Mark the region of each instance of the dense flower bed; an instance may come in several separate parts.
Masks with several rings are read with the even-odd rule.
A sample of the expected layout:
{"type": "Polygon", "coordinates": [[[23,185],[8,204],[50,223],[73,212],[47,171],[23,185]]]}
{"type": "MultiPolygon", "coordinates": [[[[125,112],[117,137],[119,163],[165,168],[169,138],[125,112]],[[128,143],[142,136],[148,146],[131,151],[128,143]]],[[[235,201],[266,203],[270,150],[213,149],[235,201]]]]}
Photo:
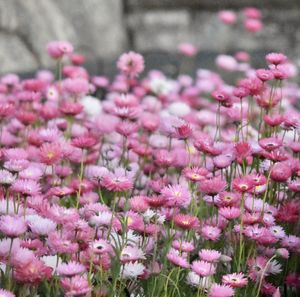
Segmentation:
{"type": "MultiPolygon", "coordinates": [[[[266,56],[266,69],[252,69],[248,53],[240,52],[235,56],[221,55],[216,60],[218,67],[239,78],[231,84],[214,71],[199,69],[195,78],[183,74],[172,80],[156,69],[140,76],[144,69],[144,59],[140,54],[132,52],[122,54],[117,63],[119,74],[111,81],[102,76],[90,76],[82,66],[85,57],[73,53],[73,46],[67,42],[55,41],[48,45],[48,53],[57,63],[56,79],[50,71],[39,71],[34,78],[22,80],[15,74],[1,76],[0,90],[1,147],[0,194],[0,260],[1,283],[0,296],[8,297],[15,296],[136,296],[159,297],[200,296],[219,297],[242,296],[296,296],[300,285],[299,263],[300,239],[297,235],[299,231],[300,191],[300,116],[295,106],[300,96],[300,89],[293,79],[298,69],[282,53],[271,53],[266,56]],[[72,64],[63,66],[67,56],[72,64]]],[[[182,44],[179,49],[187,58],[198,52],[191,44],[182,44]]],[[[219,16],[228,23],[232,13],[227,11],[219,16]]]]}

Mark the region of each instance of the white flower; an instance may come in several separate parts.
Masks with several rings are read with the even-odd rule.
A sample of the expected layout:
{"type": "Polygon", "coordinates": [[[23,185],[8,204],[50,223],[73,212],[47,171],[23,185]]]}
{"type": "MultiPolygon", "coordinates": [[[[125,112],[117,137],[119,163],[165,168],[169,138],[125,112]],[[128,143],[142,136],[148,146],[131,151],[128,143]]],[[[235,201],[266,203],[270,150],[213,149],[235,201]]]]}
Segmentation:
{"type": "Polygon", "coordinates": [[[168,108],[168,110],[171,114],[179,117],[183,117],[190,113],[191,111],[191,110],[190,106],[183,102],[178,102],[180,101],[172,103],[171,103],[168,108]]]}
{"type": "Polygon", "coordinates": [[[268,266],[268,272],[272,274],[280,274],[278,273],[282,272],[281,264],[279,263],[275,260],[274,260],[270,262],[268,266]]]}
{"type": "Polygon", "coordinates": [[[94,225],[98,227],[102,225],[109,225],[111,224],[112,216],[113,216],[111,212],[109,211],[104,211],[100,212],[96,215],[92,216],[89,221],[90,223],[90,224],[94,225]]]}
{"type": "Polygon", "coordinates": [[[156,214],[153,210],[149,209],[147,209],[145,213],[144,212],[143,216],[146,222],[150,222],[150,221],[156,214]]]}
{"type": "Polygon", "coordinates": [[[211,280],[207,277],[205,277],[201,278],[199,275],[192,271],[188,273],[186,279],[187,283],[191,285],[192,286],[199,287],[205,289],[209,288],[211,284],[211,280]]]}
{"type": "Polygon", "coordinates": [[[158,95],[167,95],[172,90],[172,86],[171,82],[164,78],[160,77],[155,77],[157,78],[153,78],[150,82],[150,88],[152,92],[158,95]]]}
{"type": "Polygon", "coordinates": [[[86,96],[82,98],[80,102],[83,106],[84,108],[84,112],[89,116],[93,118],[97,116],[101,113],[102,109],[102,106],[100,101],[98,98],[90,96],[86,96]]]}
{"type": "Polygon", "coordinates": [[[122,274],[122,278],[128,279],[132,278],[136,278],[144,273],[145,267],[143,264],[136,262],[132,263],[127,263],[121,268],[122,274]]]}

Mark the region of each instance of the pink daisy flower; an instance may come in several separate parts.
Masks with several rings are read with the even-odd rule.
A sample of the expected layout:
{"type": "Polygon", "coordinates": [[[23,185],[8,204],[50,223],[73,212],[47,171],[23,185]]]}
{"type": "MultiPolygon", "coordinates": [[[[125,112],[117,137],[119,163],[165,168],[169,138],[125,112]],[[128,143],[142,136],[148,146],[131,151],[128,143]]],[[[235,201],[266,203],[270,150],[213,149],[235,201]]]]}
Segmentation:
{"type": "Polygon", "coordinates": [[[241,213],[239,208],[235,207],[223,207],[219,209],[219,214],[223,216],[224,217],[229,220],[238,218],[239,217],[241,213]]]}
{"type": "Polygon", "coordinates": [[[126,191],[132,189],[133,185],[133,183],[131,179],[128,175],[125,174],[125,170],[121,168],[117,168],[114,173],[109,173],[103,177],[103,180],[101,181],[101,185],[108,190],[113,191],[126,191]]]}
{"type": "Polygon", "coordinates": [[[210,276],[215,274],[216,270],[216,268],[214,265],[214,264],[204,261],[202,261],[196,260],[195,262],[194,260],[191,266],[191,269],[197,274],[202,277],[210,276]]]}
{"type": "Polygon", "coordinates": [[[234,273],[232,274],[223,275],[222,278],[222,283],[225,285],[227,285],[233,288],[241,288],[247,285],[248,284],[248,280],[247,279],[243,273],[234,273]]]}
{"type": "Polygon", "coordinates": [[[230,297],[234,295],[234,290],[230,287],[226,285],[220,285],[215,283],[215,284],[212,285],[209,291],[209,297],[230,297]]]}
{"type": "Polygon", "coordinates": [[[41,162],[47,165],[53,165],[59,162],[63,155],[60,144],[54,142],[52,143],[45,143],[41,146],[39,155],[40,155],[41,162]]]}
{"type": "Polygon", "coordinates": [[[180,255],[179,251],[174,249],[171,249],[167,254],[166,256],[169,261],[175,265],[184,268],[189,268],[190,265],[189,264],[186,258],[182,255],[180,255]]]}
{"type": "Polygon", "coordinates": [[[9,237],[17,237],[25,233],[27,229],[27,227],[26,225],[23,217],[19,217],[7,215],[5,215],[0,217],[0,231],[9,237]]]}
{"type": "Polygon", "coordinates": [[[119,59],[117,63],[117,66],[120,71],[125,74],[131,77],[134,77],[141,73],[144,69],[144,58],[139,54],[132,51],[130,51],[130,52],[122,54],[119,59]]]}
{"type": "Polygon", "coordinates": [[[27,196],[35,196],[39,194],[41,189],[40,188],[40,184],[33,180],[25,179],[18,179],[13,183],[11,188],[13,192],[20,193],[27,196]]]}
{"type": "Polygon", "coordinates": [[[73,276],[75,277],[69,278],[65,278],[61,279],[61,285],[63,289],[64,289],[66,293],[66,297],[69,297],[86,295],[91,289],[88,282],[87,278],[83,276],[77,275],[73,276]]]}
{"type": "Polygon", "coordinates": [[[218,262],[222,254],[219,252],[220,251],[214,250],[203,249],[199,251],[199,256],[201,260],[209,262],[218,262]]]}
{"type": "Polygon", "coordinates": [[[203,180],[200,183],[199,187],[199,191],[209,195],[215,195],[221,192],[226,189],[227,184],[225,180],[223,180],[219,177],[214,177],[214,178],[203,180]]]}
{"type": "Polygon", "coordinates": [[[161,191],[162,196],[165,198],[169,207],[177,206],[182,207],[187,207],[190,203],[191,199],[191,195],[188,189],[185,187],[179,184],[175,185],[169,185],[163,188],[161,191]]]}
{"type": "Polygon", "coordinates": [[[173,219],[176,226],[185,230],[187,230],[195,228],[199,225],[199,221],[197,217],[187,214],[183,214],[179,213],[181,214],[176,214],[173,219]]]}
{"type": "Polygon", "coordinates": [[[81,274],[86,271],[86,269],[84,265],[78,262],[72,261],[71,261],[67,263],[62,263],[58,265],[57,269],[57,273],[62,276],[66,276],[71,277],[76,275],[81,274]]]}

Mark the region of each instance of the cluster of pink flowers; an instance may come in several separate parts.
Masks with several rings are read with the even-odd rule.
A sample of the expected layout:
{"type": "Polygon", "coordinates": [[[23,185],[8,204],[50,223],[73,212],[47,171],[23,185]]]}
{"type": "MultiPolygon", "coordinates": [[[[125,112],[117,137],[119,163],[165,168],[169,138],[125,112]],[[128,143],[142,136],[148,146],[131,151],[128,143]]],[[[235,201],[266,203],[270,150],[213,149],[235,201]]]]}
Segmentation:
{"type": "MultiPolygon", "coordinates": [[[[260,10],[254,7],[247,7],[245,8],[244,8],[242,16],[243,16],[243,26],[245,30],[249,32],[254,33],[261,31],[263,28],[262,15],[260,10]]],[[[233,25],[237,23],[238,21],[238,17],[237,13],[231,10],[223,10],[218,13],[218,17],[220,21],[224,24],[229,25],[233,25]]]]}
{"type": "MultiPolygon", "coordinates": [[[[240,78],[233,83],[226,82],[218,73],[199,68],[196,78],[183,74],[172,80],[156,69],[144,74],[144,59],[140,54],[133,52],[122,54],[117,63],[118,74],[111,80],[103,76],[91,76],[82,65],[84,57],[73,52],[73,46],[67,42],[55,41],[47,46],[48,54],[57,62],[58,71],[57,78],[48,70],[39,71],[32,79],[20,79],[15,73],[0,77],[0,158],[2,166],[0,172],[0,296],[10,297],[41,296],[86,296],[93,297],[137,296],[196,297],[267,296],[296,296],[300,287],[299,258],[300,248],[299,225],[300,203],[300,112],[296,109],[300,96],[300,88],[293,80],[298,68],[282,53],[270,53],[266,55],[266,68],[253,70],[248,53],[218,58],[216,63],[226,71],[235,72],[240,78]]],[[[260,19],[260,14],[251,8],[244,12],[249,19],[260,19]]],[[[180,50],[185,56],[193,56],[196,49],[185,45],[180,50]]]]}

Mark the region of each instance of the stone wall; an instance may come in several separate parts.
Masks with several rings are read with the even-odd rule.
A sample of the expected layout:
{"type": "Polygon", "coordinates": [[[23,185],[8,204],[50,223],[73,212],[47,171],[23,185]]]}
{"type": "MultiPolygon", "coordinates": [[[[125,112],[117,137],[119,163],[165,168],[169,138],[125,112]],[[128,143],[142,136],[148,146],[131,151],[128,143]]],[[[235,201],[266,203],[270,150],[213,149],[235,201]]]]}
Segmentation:
{"type": "Polygon", "coordinates": [[[77,50],[87,55],[89,59],[89,67],[94,71],[110,72],[113,67],[110,62],[114,59],[123,51],[131,48],[144,53],[155,63],[156,59],[163,60],[167,57],[172,62],[172,55],[176,50],[178,43],[189,41],[199,46],[200,52],[205,54],[223,52],[231,52],[237,49],[263,53],[270,50],[282,50],[292,57],[300,57],[300,0],[294,0],[0,0],[0,58],[1,62],[0,73],[15,71],[20,72],[28,72],[40,67],[52,67],[52,63],[45,53],[45,46],[49,40],[62,39],[68,40],[74,44],[77,50]],[[245,33],[241,25],[230,28],[219,23],[216,16],[216,11],[223,9],[233,9],[239,12],[246,5],[250,5],[262,8],[265,28],[262,32],[254,35],[245,33]]]}

